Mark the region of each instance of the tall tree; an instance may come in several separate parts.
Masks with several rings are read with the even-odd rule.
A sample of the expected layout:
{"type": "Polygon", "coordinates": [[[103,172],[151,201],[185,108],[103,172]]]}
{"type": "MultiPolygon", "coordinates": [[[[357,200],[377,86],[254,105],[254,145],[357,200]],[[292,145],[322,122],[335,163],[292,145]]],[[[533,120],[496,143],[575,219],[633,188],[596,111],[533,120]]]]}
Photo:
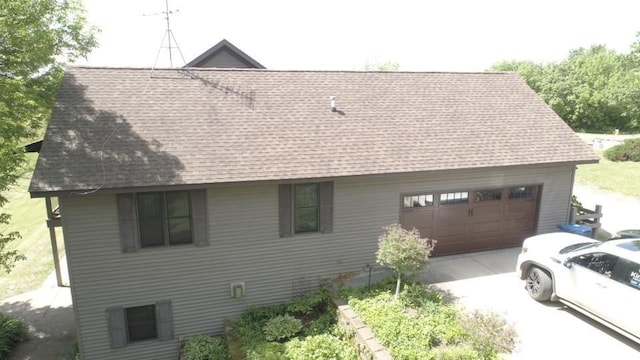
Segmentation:
{"type": "Polygon", "coordinates": [[[617,129],[628,131],[640,131],[640,104],[637,100],[640,95],[640,34],[638,40],[632,45],[630,54],[620,54],[602,45],[595,45],[588,48],[580,48],[570,51],[569,56],[561,62],[546,64],[537,64],[527,61],[501,62],[493,65],[489,70],[496,71],[517,71],[533,89],[576,131],[587,131],[608,132],[617,129]]]}
{"type": "MultiPolygon", "coordinates": [[[[16,181],[25,161],[25,154],[22,147],[26,141],[33,139],[48,119],[63,72],[63,68],[66,63],[87,55],[96,44],[95,34],[97,29],[87,26],[82,5],[78,0],[2,0],[0,7],[0,209],[6,204],[7,200],[3,193],[16,181]]],[[[7,244],[20,236],[17,232],[0,233],[0,266],[9,272],[16,261],[23,258],[20,254],[6,249],[7,244]]],[[[10,222],[10,216],[5,213],[0,213],[0,225],[4,226],[10,222]]]]}

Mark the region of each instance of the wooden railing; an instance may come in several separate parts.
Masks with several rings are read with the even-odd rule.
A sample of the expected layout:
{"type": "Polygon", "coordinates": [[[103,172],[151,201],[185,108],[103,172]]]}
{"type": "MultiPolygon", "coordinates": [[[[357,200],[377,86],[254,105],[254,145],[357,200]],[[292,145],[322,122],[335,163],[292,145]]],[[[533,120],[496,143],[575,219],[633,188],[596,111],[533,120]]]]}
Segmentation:
{"type": "Polygon", "coordinates": [[[570,213],[569,222],[571,224],[578,224],[588,226],[591,228],[591,237],[594,238],[596,237],[596,231],[601,227],[600,218],[603,216],[602,211],[602,206],[597,204],[595,210],[592,210],[581,207],[572,206],[570,213]]]}

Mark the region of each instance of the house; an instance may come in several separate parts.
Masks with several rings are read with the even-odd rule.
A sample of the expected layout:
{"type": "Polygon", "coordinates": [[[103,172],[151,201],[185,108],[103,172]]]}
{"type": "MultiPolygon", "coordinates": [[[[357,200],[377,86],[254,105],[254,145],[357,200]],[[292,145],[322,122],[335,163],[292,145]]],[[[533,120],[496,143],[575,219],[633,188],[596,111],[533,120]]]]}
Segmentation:
{"type": "Polygon", "coordinates": [[[225,39],[224,39],[188,63],[185,67],[208,68],[244,68],[265,69],[265,67],[231,43],[225,39]]]}
{"type": "Polygon", "coordinates": [[[515,73],[442,73],[318,71],[276,71],[249,69],[151,69],[70,67],[66,70],[30,186],[32,197],[58,198],[81,354],[85,359],[171,359],[176,357],[179,339],[196,333],[222,333],[223,319],[235,316],[252,304],[278,303],[316,286],[322,277],[359,270],[374,262],[381,227],[399,222],[437,240],[436,255],[518,246],[526,235],[556,231],[556,225],[567,221],[576,165],[599,161],[592,151],[515,73]]]}

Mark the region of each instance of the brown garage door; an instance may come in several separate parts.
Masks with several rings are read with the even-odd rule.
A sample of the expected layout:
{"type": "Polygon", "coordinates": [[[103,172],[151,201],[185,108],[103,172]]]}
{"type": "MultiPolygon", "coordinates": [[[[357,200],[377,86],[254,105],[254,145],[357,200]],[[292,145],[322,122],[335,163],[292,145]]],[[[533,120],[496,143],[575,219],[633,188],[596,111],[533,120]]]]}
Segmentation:
{"type": "Polygon", "coordinates": [[[401,223],[406,229],[417,228],[422,236],[437,240],[433,256],[519,246],[524,238],[534,233],[536,220],[539,186],[516,186],[501,188],[446,192],[428,192],[403,195],[402,200],[401,223]]]}

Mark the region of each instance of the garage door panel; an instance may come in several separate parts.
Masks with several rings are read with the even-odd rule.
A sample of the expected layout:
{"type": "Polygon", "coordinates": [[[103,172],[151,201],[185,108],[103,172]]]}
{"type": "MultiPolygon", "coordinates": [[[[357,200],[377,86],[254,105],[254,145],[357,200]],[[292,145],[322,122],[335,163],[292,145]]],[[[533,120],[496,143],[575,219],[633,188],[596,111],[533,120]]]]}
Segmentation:
{"type": "Polygon", "coordinates": [[[499,219],[496,221],[476,223],[471,224],[470,228],[470,232],[472,237],[477,234],[486,233],[491,233],[495,237],[496,234],[500,232],[501,226],[499,219]]]}
{"type": "Polygon", "coordinates": [[[436,219],[436,222],[439,228],[441,226],[456,225],[465,225],[468,221],[469,214],[469,210],[468,206],[452,205],[443,205],[438,208],[436,219]]]}

